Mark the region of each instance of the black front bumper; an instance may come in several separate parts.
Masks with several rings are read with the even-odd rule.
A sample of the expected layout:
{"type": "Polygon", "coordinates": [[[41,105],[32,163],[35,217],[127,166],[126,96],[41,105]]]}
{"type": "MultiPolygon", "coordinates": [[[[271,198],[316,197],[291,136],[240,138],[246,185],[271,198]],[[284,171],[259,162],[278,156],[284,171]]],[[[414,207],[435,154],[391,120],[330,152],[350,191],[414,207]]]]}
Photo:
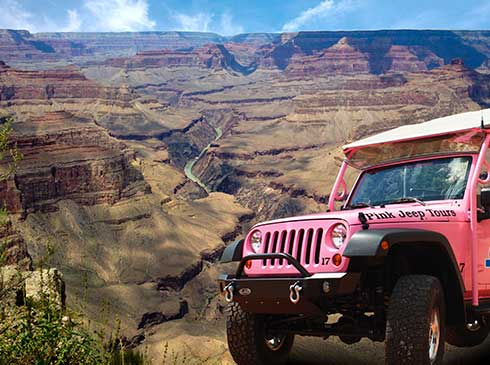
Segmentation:
{"type": "Polygon", "coordinates": [[[328,312],[332,309],[339,298],[348,296],[353,294],[359,285],[360,279],[360,273],[348,273],[340,274],[332,273],[316,274],[312,275],[294,258],[287,254],[282,253],[278,254],[264,254],[247,256],[242,259],[235,275],[220,275],[219,280],[220,290],[224,295],[228,294],[228,300],[239,303],[243,310],[253,313],[317,315],[328,312]],[[286,260],[298,270],[298,276],[290,277],[243,277],[243,269],[247,260],[277,259],[277,258],[286,260]],[[293,299],[299,299],[295,304],[291,298],[291,291],[296,286],[302,287],[297,298],[293,292],[293,299]],[[230,296],[230,287],[232,292],[230,296]]]}

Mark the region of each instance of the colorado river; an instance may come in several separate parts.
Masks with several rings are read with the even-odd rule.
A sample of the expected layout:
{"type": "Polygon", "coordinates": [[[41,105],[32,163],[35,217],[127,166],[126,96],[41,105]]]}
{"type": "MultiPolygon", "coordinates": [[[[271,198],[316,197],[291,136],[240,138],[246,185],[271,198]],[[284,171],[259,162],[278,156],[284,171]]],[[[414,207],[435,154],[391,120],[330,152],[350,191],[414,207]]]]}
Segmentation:
{"type": "Polygon", "coordinates": [[[192,181],[197,184],[202,188],[209,194],[209,191],[205,184],[197,177],[193,174],[192,170],[195,165],[205,154],[212,144],[220,139],[222,135],[222,130],[218,127],[215,128],[216,138],[204,148],[197,157],[187,162],[184,168],[185,176],[192,181]]]}

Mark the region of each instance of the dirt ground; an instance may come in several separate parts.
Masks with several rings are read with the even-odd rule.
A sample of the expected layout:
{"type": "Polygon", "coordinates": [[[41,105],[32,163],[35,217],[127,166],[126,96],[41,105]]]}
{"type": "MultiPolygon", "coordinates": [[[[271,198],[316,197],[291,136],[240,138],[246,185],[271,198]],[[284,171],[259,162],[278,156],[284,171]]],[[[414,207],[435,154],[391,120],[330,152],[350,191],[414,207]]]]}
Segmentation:
{"type": "MultiPolygon", "coordinates": [[[[332,338],[325,341],[321,339],[315,338],[297,337],[288,364],[303,365],[371,365],[384,364],[384,344],[364,339],[358,343],[353,345],[347,345],[343,343],[336,338],[332,338]]],[[[485,342],[477,347],[469,348],[457,348],[446,344],[446,351],[444,364],[451,365],[465,365],[490,364],[490,335],[485,342]]]]}

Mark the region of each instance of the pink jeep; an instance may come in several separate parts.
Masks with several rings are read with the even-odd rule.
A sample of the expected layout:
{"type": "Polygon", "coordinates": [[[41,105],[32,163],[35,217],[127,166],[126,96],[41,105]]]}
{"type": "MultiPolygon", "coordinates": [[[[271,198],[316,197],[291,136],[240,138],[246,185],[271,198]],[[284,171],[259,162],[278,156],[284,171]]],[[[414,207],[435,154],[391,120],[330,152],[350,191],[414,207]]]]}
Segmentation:
{"type": "Polygon", "coordinates": [[[490,188],[485,188],[490,182],[490,128],[490,109],[437,119],[416,125],[405,126],[344,146],[345,158],[330,196],[328,212],[261,223],[254,226],[245,238],[227,247],[222,256],[221,262],[240,261],[235,275],[220,275],[219,283],[227,302],[227,330],[229,349],[237,364],[262,364],[283,363],[291,349],[295,335],[328,337],[337,336],[345,343],[352,344],[365,337],[375,341],[386,341],[386,361],[390,364],[441,364],[446,342],[458,346],[473,346],[482,343],[489,333],[490,297],[490,188]],[[346,172],[357,168],[358,176],[349,192],[346,172]]]}

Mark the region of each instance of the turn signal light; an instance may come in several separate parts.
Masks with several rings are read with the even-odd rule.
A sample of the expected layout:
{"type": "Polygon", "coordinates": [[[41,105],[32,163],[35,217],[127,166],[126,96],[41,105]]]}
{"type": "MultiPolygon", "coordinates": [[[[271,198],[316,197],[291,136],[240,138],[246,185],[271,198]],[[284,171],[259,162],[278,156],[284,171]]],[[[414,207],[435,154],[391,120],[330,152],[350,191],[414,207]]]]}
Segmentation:
{"type": "Polygon", "coordinates": [[[245,266],[248,270],[249,269],[252,267],[252,262],[251,260],[247,260],[245,264],[245,266]]]}
{"type": "Polygon", "coordinates": [[[338,254],[336,254],[332,257],[332,261],[335,266],[340,266],[342,262],[342,257],[341,255],[337,253],[338,254]]]}
{"type": "Polygon", "coordinates": [[[390,248],[390,243],[389,245],[388,241],[385,241],[381,242],[381,249],[385,251],[390,248]]]}
{"type": "Polygon", "coordinates": [[[389,247],[389,243],[386,241],[382,241],[380,247],[381,245],[381,249],[386,251],[386,249],[387,251],[389,247]]]}

